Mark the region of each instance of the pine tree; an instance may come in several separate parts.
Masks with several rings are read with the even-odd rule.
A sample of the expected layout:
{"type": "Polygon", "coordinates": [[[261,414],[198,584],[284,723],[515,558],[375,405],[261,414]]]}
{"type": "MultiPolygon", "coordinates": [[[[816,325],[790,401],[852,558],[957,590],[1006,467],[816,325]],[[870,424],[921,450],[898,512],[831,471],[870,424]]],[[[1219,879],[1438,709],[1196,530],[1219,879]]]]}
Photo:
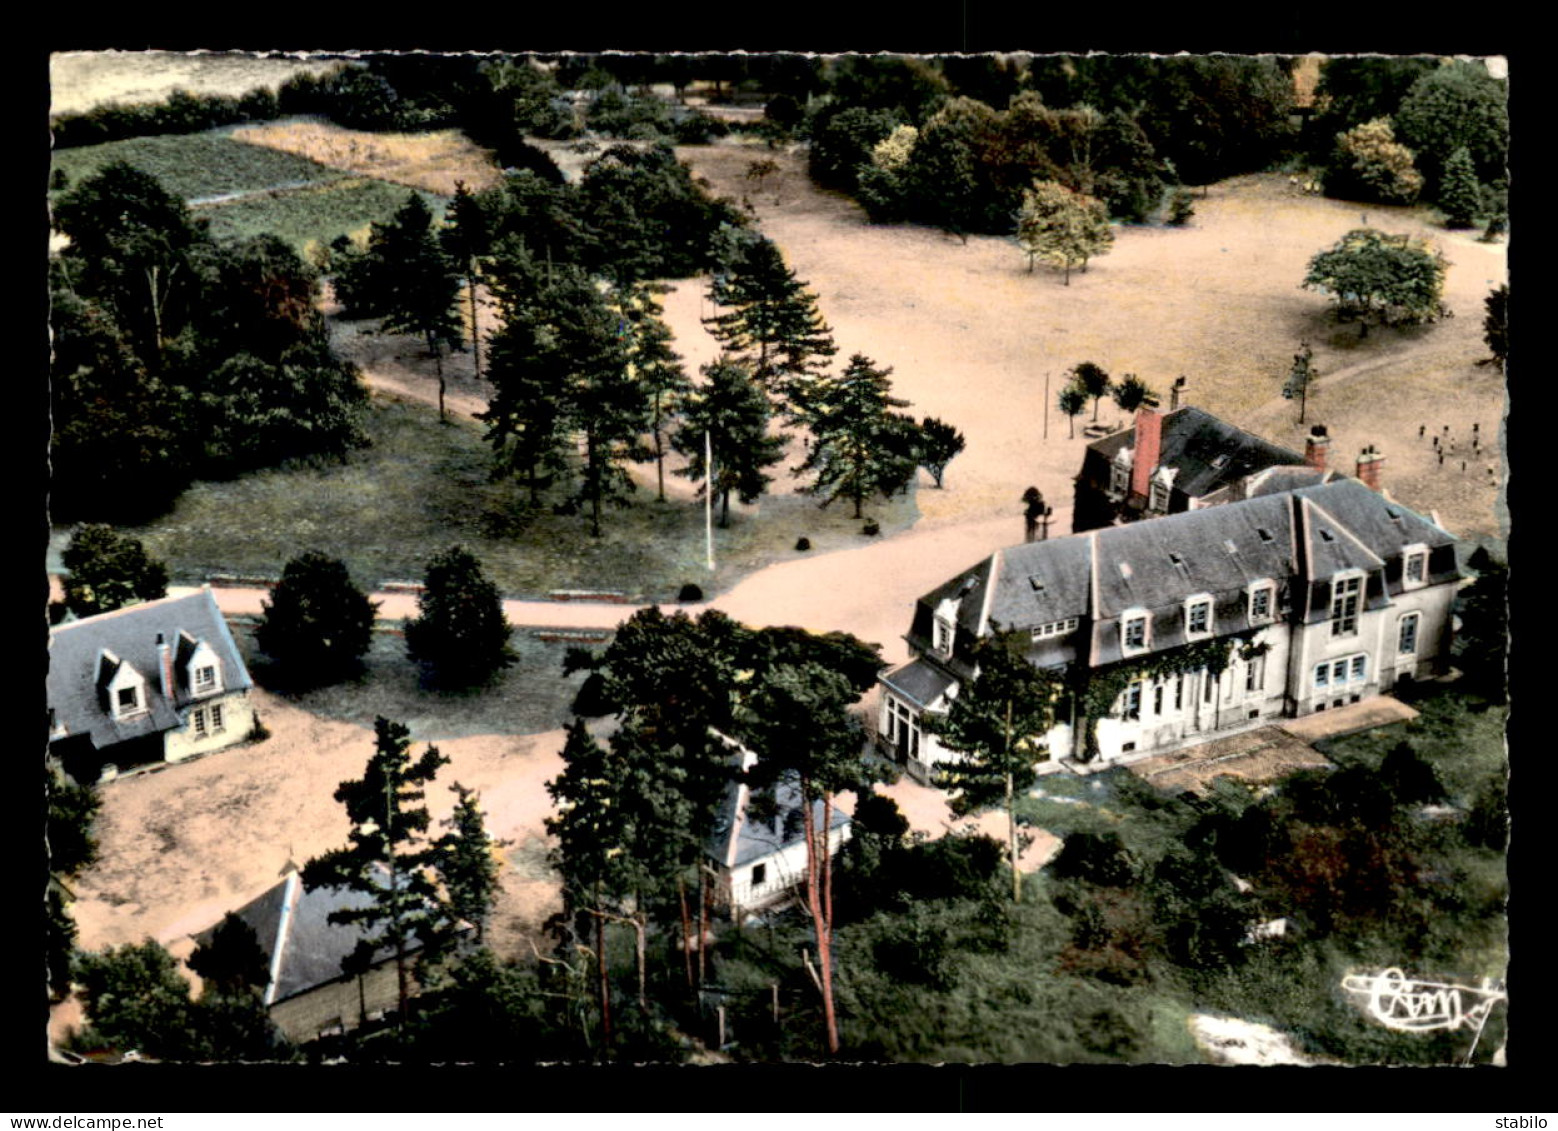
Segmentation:
{"type": "Polygon", "coordinates": [[[480,417],[488,426],[487,439],[494,449],[495,473],[518,476],[528,484],[531,505],[539,504],[541,491],[569,468],[568,458],[573,449],[566,398],[559,379],[564,366],[551,320],[556,306],[554,292],[542,281],[538,270],[519,245],[507,241],[495,252],[491,278],[502,310],[502,326],[492,337],[488,376],[495,390],[488,408],[480,417]]]}
{"type": "Polygon", "coordinates": [[[728,355],[749,362],[756,379],[771,396],[782,399],[790,396],[790,385],[818,375],[819,367],[837,352],[830,330],[817,309],[816,298],[786,265],[778,247],[765,237],[739,242],[722,270],[714,275],[709,296],[712,303],[726,312],[704,321],[728,355]]]}
{"type": "Polygon", "coordinates": [[[963,687],[945,716],[926,716],[942,745],[964,756],[946,765],[938,778],[938,787],[952,792],[952,811],[962,816],[1000,803],[1008,817],[1008,843],[1014,902],[1022,899],[1015,801],[1036,778],[1035,764],[1049,756],[1041,741],[1055,722],[1055,703],[1059,690],[1057,678],[1032,664],[1026,656],[1026,634],[1011,631],[979,640],[973,657],[978,675],[963,687]]]}
{"type": "Polygon", "coordinates": [[[602,505],[624,506],[635,487],[625,465],[652,457],[640,441],[649,416],[646,390],[633,380],[628,370],[629,354],[621,320],[614,315],[594,282],[579,274],[571,274],[558,282],[554,325],[568,419],[582,436],[584,447],[576,500],[589,505],[592,536],[600,535],[602,505]]]}
{"type": "Polygon", "coordinates": [[[706,382],[686,399],[683,424],[672,442],[677,451],[688,457],[688,464],[677,473],[694,480],[707,480],[709,472],[704,463],[705,437],[709,437],[714,463],[714,480],[703,487],[716,493],[721,501],[720,527],[729,527],[730,496],[734,491],[745,505],[756,502],[773,478],[763,472],[783,459],[783,441],[768,431],[771,414],[768,400],[746,366],[722,355],[717,361],[700,369],[706,382]]]}
{"type": "Polygon", "coordinates": [[[422,944],[424,961],[437,956],[452,921],[430,872],[437,856],[425,837],[431,820],[424,803],[424,788],[448,760],[431,744],[413,762],[408,727],[381,717],[375,721],[376,748],[361,779],[343,782],[333,795],[346,809],[352,825],[348,846],[330,851],[309,861],[301,873],[306,888],[343,887],[367,896],[367,903],[330,912],[331,924],[358,925],[363,933],[350,959],[358,968],[367,964],[378,951],[388,946],[395,954],[399,994],[399,1020],[403,1026],[407,1016],[410,991],[408,958],[414,942],[422,944]]]}
{"type": "Polygon", "coordinates": [[[482,942],[498,881],[498,862],[494,855],[495,843],[486,830],[478,795],[455,781],[450,788],[459,797],[452,816],[442,823],[449,831],[435,842],[433,861],[453,915],[473,926],[477,945],[482,942]]]}
{"type": "Polygon", "coordinates": [[[793,474],[816,476],[804,492],[823,496],[822,507],[843,496],[854,503],[854,517],[861,517],[864,500],[876,493],[889,497],[910,482],[917,466],[913,456],[905,452],[903,418],[890,410],[908,403],[890,396],[890,369],[877,370],[872,359],[855,353],[840,378],[821,380],[806,399],[804,418],[814,437],[806,460],[793,474]]]}
{"type": "Polygon", "coordinates": [[[438,376],[440,420],[446,419],[444,403],[446,388],[441,349],[445,342],[457,345],[462,339],[459,317],[456,310],[460,279],[432,229],[432,214],[420,196],[414,192],[395,216],[396,237],[370,247],[387,282],[382,327],[385,331],[422,335],[434,357],[438,376]]]}
{"type": "Polygon", "coordinates": [[[464,266],[469,308],[470,329],[475,379],[480,380],[482,375],[480,330],[478,320],[477,289],[481,272],[481,258],[491,252],[492,228],[481,198],[470,192],[463,181],[457,179],[455,196],[451,199],[446,215],[446,226],[440,234],[443,249],[451,261],[464,266]]]}
{"type": "Polygon", "coordinates": [[[408,657],[422,665],[431,683],[444,688],[462,688],[478,685],[515,661],[509,642],[511,628],[504,616],[501,596],[496,586],[487,579],[478,560],[464,547],[454,546],[434,556],[428,564],[424,588],[418,599],[419,616],[404,625],[408,657]]]}
{"type": "Polygon", "coordinates": [[[770,787],[788,777],[795,781],[801,797],[806,854],[805,905],[813,926],[818,953],[816,979],[822,996],[826,1050],[831,1056],[840,1050],[833,992],[834,963],[833,954],[834,911],[830,838],[835,795],[840,792],[867,793],[881,771],[862,758],[863,740],[848,711],[858,695],[844,675],[813,660],[795,664],[779,664],[764,675],[744,706],[742,733],[759,760],[747,776],[755,789],[770,787]]]}
{"type": "Polygon", "coordinates": [[[1447,159],[1441,179],[1438,204],[1444,215],[1446,226],[1453,229],[1468,228],[1475,225],[1476,217],[1481,210],[1481,190],[1474,163],[1467,149],[1459,146],[1447,159]]]}
{"type": "Polygon", "coordinates": [[[655,296],[664,290],[644,283],[614,292],[614,305],[620,317],[627,346],[630,377],[643,391],[649,406],[649,427],[657,473],[657,499],[665,501],[664,476],[665,424],[680,412],[681,403],[691,386],[679,355],[670,348],[672,333],[663,320],[663,308],[655,296]]]}

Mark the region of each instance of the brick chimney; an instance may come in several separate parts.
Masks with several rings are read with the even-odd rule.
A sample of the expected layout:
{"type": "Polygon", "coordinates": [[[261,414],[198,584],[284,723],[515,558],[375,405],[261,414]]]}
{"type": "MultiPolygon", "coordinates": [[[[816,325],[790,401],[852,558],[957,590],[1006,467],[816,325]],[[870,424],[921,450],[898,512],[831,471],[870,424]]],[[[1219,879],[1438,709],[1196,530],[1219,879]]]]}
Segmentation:
{"type": "Polygon", "coordinates": [[[1325,425],[1315,424],[1306,440],[1304,459],[1305,466],[1322,473],[1327,470],[1330,439],[1325,425]]]}
{"type": "Polygon", "coordinates": [[[1142,408],[1137,411],[1135,430],[1135,445],[1130,484],[1130,501],[1144,500],[1149,497],[1150,481],[1159,464],[1162,444],[1162,428],[1163,414],[1152,408],[1142,408]]]}
{"type": "Polygon", "coordinates": [[[1381,484],[1382,468],[1385,458],[1372,444],[1360,452],[1357,460],[1356,469],[1357,478],[1367,486],[1377,492],[1382,490],[1381,484]]]}
{"type": "Polygon", "coordinates": [[[162,633],[157,633],[157,648],[162,696],[171,702],[174,698],[174,688],[172,652],[162,633]]]}

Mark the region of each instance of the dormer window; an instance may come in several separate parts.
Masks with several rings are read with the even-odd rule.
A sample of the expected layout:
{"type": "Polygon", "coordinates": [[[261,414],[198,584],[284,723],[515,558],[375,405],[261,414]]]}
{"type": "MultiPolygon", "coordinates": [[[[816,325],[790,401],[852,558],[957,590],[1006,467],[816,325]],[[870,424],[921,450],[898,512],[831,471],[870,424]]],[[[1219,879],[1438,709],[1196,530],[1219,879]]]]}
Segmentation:
{"type": "Polygon", "coordinates": [[[951,620],[937,615],[934,622],[934,647],[937,653],[944,656],[950,656],[952,651],[955,629],[951,620]]]}
{"type": "Polygon", "coordinates": [[[194,672],[193,687],[196,694],[201,694],[209,692],[215,689],[216,683],[215,667],[211,665],[196,667],[194,672]]]}
{"type": "Polygon", "coordinates": [[[1110,493],[1116,496],[1123,496],[1128,492],[1133,461],[1133,448],[1122,448],[1112,461],[1111,472],[1110,493]]]}
{"type": "Polygon", "coordinates": [[[1275,596],[1275,585],[1266,582],[1253,585],[1249,592],[1249,609],[1248,618],[1251,625],[1268,623],[1274,620],[1275,596]]]}
{"type": "Polygon", "coordinates": [[[1212,628],[1212,601],[1210,596],[1201,595],[1188,599],[1185,604],[1186,632],[1187,638],[1196,638],[1210,636],[1212,628]]]}
{"type": "Polygon", "coordinates": [[[1178,469],[1164,467],[1160,467],[1154,474],[1151,480],[1150,487],[1149,509],[1158,513],[1168,513],[1171,488],[1178,469]]]}
{"type": "Polygon", "coordinates": [[[1356,635],[1358,631],[1358,616],[1361,599],[1363,578],[1360,574],[1335,579],[1332,586],[1331,629],[1333,636],[1347,636],[1356,635]]]}
{"type": "Polygon", "coordinates": [[[1427,583],[1428,567],[1428,551],[1425,546],[1414,545],[1403,548],[1403,588],[1410,589],[1422,587],[1427,583]]]}
{"type": "Polygon", "coordinates": [[[1121,618],[1121,635],[1122,651],[1128,654],[1145,651],[1147,647],[1149,623],[1149,615],[1143,612],[1127,614],[1121,618]]]}

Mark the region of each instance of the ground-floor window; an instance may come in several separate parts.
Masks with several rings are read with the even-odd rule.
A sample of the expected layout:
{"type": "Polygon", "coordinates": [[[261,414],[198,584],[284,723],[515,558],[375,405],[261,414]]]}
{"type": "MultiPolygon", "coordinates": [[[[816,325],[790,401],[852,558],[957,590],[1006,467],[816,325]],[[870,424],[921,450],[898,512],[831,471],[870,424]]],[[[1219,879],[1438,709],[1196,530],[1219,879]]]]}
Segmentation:
{"type": "Polygon", "coordinates": [[[1123,713],[1123,719],[1136,721],[1140,719],[1144,683],[1141,681],[1130,684],[1124,694],[1123,713]]]}
{"type": "Polygon", "coordinates": [[[210,734],[219,734],[225,730],[224,711],[222,705],[214,704],[208,708],[198,708],[191,713],[191,727],[193,735],[197,738],[202,738],[210,734]]]}
{"type": "Polygon", "coordinates": [[[1415,654],[1417,650],[1417,643],[1420,618],[1420,613],[1413,612],[1401,617],[1398,641],[1398,653],[1404,655],[1415,654]]]}
{"type": "Polygon", "coordinates": [[[1253,656],[1247,663],[1245,675],[1245,690],[1247,694],[1257,693],[1263,690],[1265,679],[1265,655],[1253,656]]]}
{"type": "Polygon", "coordinates": [[[1317,689],[1324,689],[1330,687],[1341,687],[1346,684],[1364,682],[1367,677],[1367,657],[1364,653],[1353,656],[1324,661],[1315,666],[1313,676],[1313,686],[1317,689]]]}
{"type": "Polygon", "coordinates": [[[755,864],[752,869],[751,883],[754,888],[762,886],[766,881],[766,864],[755,864]]]}

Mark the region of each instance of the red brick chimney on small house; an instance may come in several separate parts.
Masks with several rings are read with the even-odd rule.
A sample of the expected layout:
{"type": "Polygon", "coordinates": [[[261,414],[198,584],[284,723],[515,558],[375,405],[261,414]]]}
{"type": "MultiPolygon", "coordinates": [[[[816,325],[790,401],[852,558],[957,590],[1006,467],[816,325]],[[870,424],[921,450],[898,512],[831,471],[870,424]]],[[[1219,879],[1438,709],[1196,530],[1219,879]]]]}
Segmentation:
{"type": "Polygon", "coordinates": [[[1328,465],[1328,451],[1330,440],[1325,425],[1315,424],[1306,440],[1304,459],[1305,466],[1319,472],[1326,472],[1328,465]]]}
{"type": "Polygon", "coordinates": [[[1385,458],[1372,444],[1360,452],[1356,466],[1356,477],[1375,492],[1382,491],[1381,481],[1383,463],[1385,458]]]}
{"type": "Polygon", "coordinates": [[[1161,455],[1163,414],[1152,408],[1142,407],[1137,413],[1134,432],[1135,444],[1131,475],[1129,501],[1144,501],[1149,497],[1151,477],[1158,467],[1161,455]]]}
{"type": "Polygon", "coordinates": [[[163,696],[170,701],[174,698],[173,691],[174,687],[172,651],[163,634],[159,633],[157,637],[157,646],[160,680],[160,688],[163,696]]]}

